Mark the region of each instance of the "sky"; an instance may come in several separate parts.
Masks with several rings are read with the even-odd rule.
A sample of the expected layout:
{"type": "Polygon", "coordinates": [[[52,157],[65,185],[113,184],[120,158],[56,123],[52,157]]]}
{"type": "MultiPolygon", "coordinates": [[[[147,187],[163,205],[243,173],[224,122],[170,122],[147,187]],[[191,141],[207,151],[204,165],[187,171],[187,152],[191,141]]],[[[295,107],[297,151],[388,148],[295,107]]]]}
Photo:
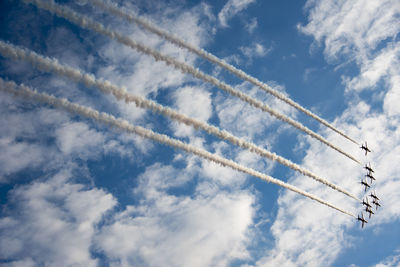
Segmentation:
{"type": "Polygon", "coordinates": [[[223,68],[95,4],[98,0],[57,1],[57,6],[69,8],[84,18],[80,20],[82,25],[43,8],[40,3],[54,3],[47,0],[2,0],[0,7],[0,266],[382,266],[400,266],[400,105],[400,2],[387,0],[332,0],[284,1],[238,0],[112,1],[125,11],[139,16],[197,48],[203,49],[255,78],[314,113],[354,140],[356,144],[251,83],[240,78],[223,68]],[[278,162],[199,129],[112,95],[107,88],[116,88],[130,95],[149,100],[229,134],[262,150],[274,153],[346,191],[347,195],[278,162]],[[221,89],[221,82],[303,125],[340,150],[356,158],[358,163],[289,124],[221,89]],[[34,98],[11,95],[6,89],[13,83],[18,90],[29,88],[103,113],[75,113],[34,98]],[[382,206],[374,213],[363,229],[356,218],[362,211],[360,200],[375,190],[382,206]],[[133,133],[133,124],[190,145],[190,152],[133,133]],[[341,212],[260,177],[272,177],[311,194],[348,213],[341,212]],[[369,162],[374,167],[376,180],[366,193],[360,182],[366,173],[363,166],[369,162]],[[234,162],[221,165],[194,154],[201,150],[234,162]],[[88,20],[105,25],[97,31],[86,28],[88,20]],[[372,152],[365,156],[359,146],[366,141],[372,152]],[[247,174],[231,168],[235,164],[246,167],[247,174]],[[184,65],[180,70],[165,57],[184,65]],[[145,51],[158,51],[162,58],[150,55],[145,51]],[[215,78],[213,83],[205,81],[211,76],[215,78]],[[134,49],[137,43],[146,49],[134,49]],[[112,32],[113,39],[103,33],[112,32]]]}

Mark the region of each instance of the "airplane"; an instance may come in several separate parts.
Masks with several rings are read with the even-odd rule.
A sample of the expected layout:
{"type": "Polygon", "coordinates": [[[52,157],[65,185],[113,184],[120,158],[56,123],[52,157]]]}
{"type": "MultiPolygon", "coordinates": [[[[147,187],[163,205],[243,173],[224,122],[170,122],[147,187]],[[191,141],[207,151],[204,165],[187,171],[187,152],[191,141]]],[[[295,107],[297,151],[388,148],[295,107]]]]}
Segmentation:
{"type": "Polygon", "coordinates": [[[373,207],[369,204],[368,199],[367,197],[365,202],[365,200],[362,201],[362,204],[366,206],[366,208],[370,207],[369,208],[373,207]]]}
{"type": "Polygon", "coordinates": [[[367,207],[366,206],[365,211],[369,213],[369,218],[371,218],[371,215],[375,213],[370,209],[372,208],[367,207]]]}
{"type": "Polygon", "coordinates": [[[362,225],[362,229],[364,227],[364,223],[368,223],[368,221],[364,219],[363,214],[362,212],[361,214],[361,218],[359,215],[357,219],[360,221],[361,221],[362,225]]]}
{"type": "Polygon", "coordinates": [[[361,180],[361,184],[365,186],[365,193],[368,187],[369,189],[370,187],[370,186],[365,179],[365,181],[363,180],[361,180]]]}
{"type": "Polygon", "coordinates": [[[370,178],[371,184],[372,182],[372,180],[376,180],[376,179],[370,172],[366,175],[364,176],[370,178]]]}
{"type": "Polygon", "coordinates": [[[365,150],[365,157],[369,151],[370,152],[371,152],[367,145],[367,142],[365,142],[365,147],[363,143],[362,146],[360,148],[363,150],[365,150]]]}
{"type": "Polygon", "coordinates": [[[370,196],[376,201],[380,200],[376,195],[376,194],[375,190],[373,194],[371,191],[370,196]]]}
{"type": "Polygon", "coordinates": [[[376,211],[378,208],[378,206],[381,207],[380,203],[376,200],[374,198],[372,202],[376,207],[376,211]]]}
{"type": "Polygon", "coordinates": [[[370,162],[369,164],[364,166],[364,168],[370,172],[370,173],[374,173],[374,170],[372,168],[370,162]]]}

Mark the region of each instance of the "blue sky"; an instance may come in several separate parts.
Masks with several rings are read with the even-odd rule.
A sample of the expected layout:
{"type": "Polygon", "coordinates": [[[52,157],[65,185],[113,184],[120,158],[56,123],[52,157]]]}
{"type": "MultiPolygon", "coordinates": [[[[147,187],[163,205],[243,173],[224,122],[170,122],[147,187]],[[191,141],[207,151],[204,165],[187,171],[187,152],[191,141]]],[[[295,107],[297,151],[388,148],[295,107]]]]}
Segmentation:
{"type": "MultiPolygon", "coordinates": [[[[209,62],[93,5],[90,0],[56,1],[132,39],[211,75],[305,125],[365,164],[370,161],[376,172],[377,182],[373,185],[383,204],[363,230],[354,218],[276,185],[213,163],[175,148],[154,142],[81,116],[75,115],[29,99],[21,99],[0,91],[0,263],[5,266],[357,266],[398,266],[400,262],[400,182],[399,178],[400,142],[400,53],[399,30],[400,4],[395,1],[335,0],[285,1],[237,0],[205,1],[121,1],[116,3],[196,46],[200,47],[262,81],[318,115],[360,143],[367,140],[373,152],[366,157],[358,146],[258,88],[209,62]]],[[[0,41],[55,59],[60,63],[125,88],[130,93],[149,99],[224,130],[282,156],[339,186],[360,198],[365,197],[360,181],[365,172],[361,166],[304,133],[207,83],[97,33],[83,28],[38,7],[21,1],[0,1],[0,41]]],[[[219,155],[293,185],[356,215],[361,212],[361,204],[347,196],[275,162],[201,131],[104,94],[97,90],[21,60],[16,60],[0,53],[0,78],[104,112],[219,155]]]]}

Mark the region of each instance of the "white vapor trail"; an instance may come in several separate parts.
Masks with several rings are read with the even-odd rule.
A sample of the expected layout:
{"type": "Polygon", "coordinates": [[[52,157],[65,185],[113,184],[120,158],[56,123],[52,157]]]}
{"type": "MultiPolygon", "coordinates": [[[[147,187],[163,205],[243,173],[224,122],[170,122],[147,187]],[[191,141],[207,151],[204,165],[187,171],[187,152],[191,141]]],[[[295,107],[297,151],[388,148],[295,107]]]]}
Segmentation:
{"type": "Polygon", "coordinates": [[[355,215],[323,200],[316,196],[287,183],[239,164],[233,161],[207,151],[182,142],[165,135],[156,133],[149,129],[138,126],[134,126],[127,121],[106,113],[95,110],[94,109],[70,102],[64,98],[58,98],[44,93],[40,93],[23,85],[18,86],[18,85],[11,81],[7,82],[0,78],[0,90],[7,92],[13,95],[46,103],[57,108],[92,119],[98,122],[104,123],[130,133],[134,133],[142,137],[183,150],[225,167],[228,167],[234,170],[245,173],[250,175],[275,184],[300,194],[327,206],[355,218],[355,215]]]}
{"type": "Polygon", "coordinates": [[[65,76],[75,81],[83,83],[89,87],[95,87],[99,89],[104,93],[110,93],[118,99],[127,102],[134,102],[138,107],[145,108],[169,117],[187,125],[202,129],[208,133],[230,142],[233,144],[254,152],[261,156],[274,160],[300,173],[309,177],[361,202],[357,197],[336,185],[323,178],[280,156],[243,139],[239,138],[228,132],[207,123],[194,119],[165,106],[159,104],[153,101],[128,93],[125,88],[121,88],[107,81],[102,81],[91,75],[74,68],[60,64],[57,60],[41,56],[34,52],[29,50],[20,48],[4,42],[0,40],[0,54],[6,57],[27,61],[39,69],[65,76]]]}
{"type": "Polygon", "coordinates": [[[71,9],[65,6],[60,6],[51,0],[47,1],[39,0],[24,0],[25,2],[32,3],[41,8],[47,10],[76,24],[83,28],[89,29],[106,36],[142,53],[152,56],[157,61],[164,61],[167,65],[171,65],[183,73],[187,73],[206,82],[210,83],[230,94],[239,98],[245,102],[270,114],[302,131],[352,160],[361,165],[359,161],[352,156],[331,143],[324,138],[298,122],[276,111],[265,104],[237,90],[215,78],[185,63],[176,60],[168,56],[162,54],[148,47],[138,43],[127,36],[125,36],[118,32],[108,29],[103,25],[75,12],[71,9]]]}
{"type": "Polygon", "coordinates": [[[231,72],[240,78],[249,82],[257,86],[272,95],[283,101],[302,112],[311,117],[332,130],[341,135],[345,138],[358,145],[360,144],[328,122],[283,94],[275,90],[263,82],[239,69],[210,53],[201,48],[194,46],[169,32],[160,28],[146,19],[140,17],[133,13],[121,8],[116,4],[109,1],[97,0],[88,0],[93,4],[104,9],[104,10],[129,21],[137,23],[145,29],[174,44],[181,48],[183,48],[231,72]]]}

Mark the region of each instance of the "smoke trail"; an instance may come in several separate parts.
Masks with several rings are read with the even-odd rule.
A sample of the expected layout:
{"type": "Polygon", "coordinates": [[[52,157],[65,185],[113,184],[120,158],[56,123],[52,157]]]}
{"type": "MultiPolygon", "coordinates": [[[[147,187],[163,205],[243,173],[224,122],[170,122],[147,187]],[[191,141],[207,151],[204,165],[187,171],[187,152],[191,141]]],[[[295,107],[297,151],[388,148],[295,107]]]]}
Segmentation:
{"type": "Polygon", "coordinates": [[[167,65],[171,65],[183,73],[188,73],[195,77],[212,84],[227,92],[232,95],[237,97],[251,105],[262,110],[302,131],[352,160],[361,165],[359,161],[349,154],[332,144],[321,136],[306,127],[300,123],[274,110],[265,104],[241,92],[222,82],[214,77],[210,76],[191,66],[160,53],[150,48],[138,43],[130,38],[110,29],[106,28],[101,24],[92,20],[85,16],[79,14],[67,7],[58,5],[51,0],[47,2],[40,0],[23,0],[26,2],[35,4],[37,6],[75,23],[81,27],[95,31],[134,49],[142,53],[152,56],[157,61],[164,61],[167,65]]]}
{"type": "Polygon", "coordinates": [[[0,78],[0,90],[7,92],[13,95],[46,103],[55,107],[56,108],[65,110],[69,112],[93,119],[98,122],[104,123],[130,133],[134,133],[144,138],[150,139],[154,141],[174,147],[196,155],[225,167],[228,167],[234,170],[245,173],[250,175],[275,184],[295,192],[355,218],[357,217],[351,213],[337,207],[319,198],[292,185],[286,183],[280,180],[246,167],[235,162],[204,150],[182,142],[176,139],[171,138],[165,135],[156,133],[149,129],[138,126],[134,126],[127,121],[119,118],[116,118],[112,115],[103,112],[99,112],[91,108],[69,102],[68,100],[64,98],[60,99],[44,93],[40,93],[27,87],[22,85],[18,86],[13,82],[6,82],[0,78]]]}
{"type": "Polygon", "coordinates": [[[153,24],[149,21],[134,14],[120,8],[115,4],[109,1],[97,0],[88,0],[93,4],[104,9],[104,10],[129,21],[137,23],[145,29],[174,44],[181,48],[184,48],[193,53],[209,61],[218,65],[234,74],[240,78],[249,82],[257,86],[272,95],[283,101],[302,112],[311,117],[332,130],[341,135],[345,138],[358,145],[360,144],[336,128],[328,122],[283,94],[275,90],[266,84],[251,76],[246,73],[203,49],[190,44],[169,32],[164,30],[153,24]]]}
{"type": "Polygon", "coordinates": [[[54,59],[44,57],[32,51],[26,49],[22,49],[10,44],[0,41],[0,52],[3,56],[15,59],[19,59],[27,61],[42,70],[56,73],[67,77],[75,81],[84,83],[87,87],[95,87],[99,89],[104,93],[110,93],[120,100],[124,100],[126,103],[133,102],[139,107],[149,109],[156,112],[190,126],[202,129],[209,133],[243,148],[247,149],[259,155],[276,161],[296,171],[328,186],[336,190],[361,202],[357,197],[336,185],[321,177],[278,155],[260,147],[253,143],[241,139],[226,131],[219,130],[219,128],[198,120],[189,117],[170,108],[161,105],[153,101],[128,93],[125,88],[121,88],[114,85],[107,81],[103,81],[96,79],[93,75],[87,74],[77,69],[66,66],[59,63],[54,59]]]}

